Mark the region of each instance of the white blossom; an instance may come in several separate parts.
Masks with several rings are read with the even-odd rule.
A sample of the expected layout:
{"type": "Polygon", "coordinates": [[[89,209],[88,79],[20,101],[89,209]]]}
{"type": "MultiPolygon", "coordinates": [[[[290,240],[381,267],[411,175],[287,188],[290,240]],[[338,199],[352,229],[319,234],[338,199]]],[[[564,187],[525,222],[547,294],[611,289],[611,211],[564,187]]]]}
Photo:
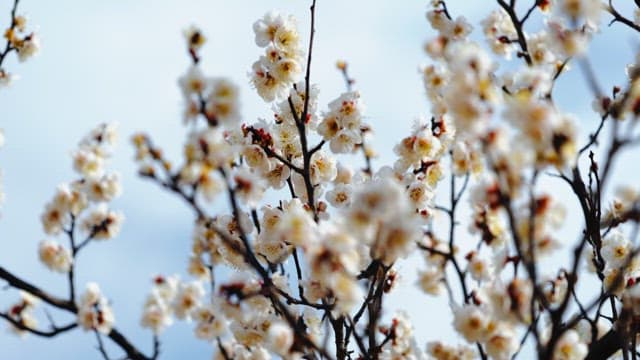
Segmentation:
{"type": "Polygon", "coordinates": [[[289,352],[293,343],[294,339],[294,335],[292,330],[290,326],[282,322],[276,322],[269,327],[268,336],[268,340],[269,348],[273,351],[285,357],[289,352]]]}
{"type": "Polygon", "coordinates": [[[191,319],[197,310],[201,306],[202,298],[205,293],[204,287],[203,287],[201,282],[197,281],[193,281],[188,283],[182,283],[177,294],[174,299],[172,304],[174,312],[177,318],[182,319],[191,319]]]}
{"type": "Polygon", "coordinates": [[[613,230],[610,234],[603,239],[602,243],[601,254],[607,265],[612,268],[616,268],[625,264],[631,251],[631,244],[627,238],[619,231],[613,230]]]}
{"type": "Polygon", "coordinates": [[[109,210],[105,203],[101,203],[91,211],[82,223],[82,229],[93,238],[100,240],[105,240],[113,238],[119,234],[122,223],[124,220],[124,215],[120,212],[116,212],[109,210]]]}
{"type": "Polygon", "coordinates": [[[585,358],[588,352],[588,348],[586,344],[581,341],[578,333],[574,330],[567,330],[560,338],[560,339],[556,345],[553,357],[554,360],[581,360],[585,358]]]}
{"type": "Polygon", "coordinates": [[[47,266],[50,270],[62,273],[68,272],[71,266],[73,260],[70,252],[57,242],[50,240],[44,240],[40,242],[38,253],[39,253],[39,257],[43,264],[47,266]]]}
{"type": "Polygon", "coordinates": [[[34,56],[39,52],[41,47],[39,34],[35,33],[32,33],[20,41],[19,41],[16,47],[17,52],[19,61],[23,62],[29,59],[34,56]]]}

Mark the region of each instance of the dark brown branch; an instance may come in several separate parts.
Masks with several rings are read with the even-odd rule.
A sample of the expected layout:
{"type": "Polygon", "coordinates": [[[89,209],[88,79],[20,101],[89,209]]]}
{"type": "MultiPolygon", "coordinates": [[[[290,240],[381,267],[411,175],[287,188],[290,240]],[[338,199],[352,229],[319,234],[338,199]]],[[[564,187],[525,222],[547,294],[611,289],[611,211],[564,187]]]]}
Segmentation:
{"type": "Polygon", "coordinates": [[[348,321],[349,325],[347,329],[347,333],[346,338],[347,342],[349,339],[349,334],[352,334],[356,341],[356,343],[360,351],[362,356],[363,356],[367,353],[365,347],[362,337],[358,334],[356,327],[356,325],[353,320],[349,317],[348,316],[348,321]]]}
{"type": "Polygon", "coordinates": [[[508,4],[503,0],[497,0],[498,4],[503,8],[510,18],[516,31],[518,38],[518,43],[521,49],[520,55],[524,58],[528,66],[532,66],[533,62],[528,50],[528,47],[525,35],[523,29],[523,22],[518,19],[514,6],[508,4]]]}
{"type": "MultiPolygon", "coordinates": [[[[2,65],[2,64],[6,57],[11,51],[15,51],[16,50],[12,45],[8,38],[6,43],[5,48],[1,53],[0,51],[0,70],[2,65]]],[[[15,29],[16,25],[16,17],[17,9],[19,2],[19,0],[14,0],[14,3],[11,12],[11,24],[9,28],[12,32],[15,29]]]]}
{"type": "Polygon", "coordinates": [[[277,153],[275,151],[268,147],[262,147],[263,151],[270,157],[274,157],[292,170],[300,174],[303,174],[303,169],[293,164],[293,163],[277,153]]]}
{"type": "Polygon", "coordinates": [[[306,122],[309,115],[310,87],[311,66],[315,31],[315,14],[316,0],[313,0],[310,10],[311,16],[310,35],[305,78],[305,96],[302,114],[296,119],[297,114],[290,98],[288,99],[291,110],[294,117],[300,138],[301,146],[303,157],[303,177],[307,194],[308,204],[314,216],[314,220],[318,222],[318,216],[315,204],[315,188],[311,180],[310,169],[312,153],[308,150],[308,141],[306,131],[306,122]]]}
{"type": "Polygon", "coordinates": [[[322,304],[312,303],[305,299],[297,299],[290,295],[286,292],[279,288],[273,285],[273,290],[286,299],[286,303],[290,305],[290,304],[306,306],[316,309],[321,310],[330,310],[334,307],[329,304],[322,304]]]}
{"type": "Polygon", "coordinates": [[[295,266],[298,284],[298,288],[300,299],[304,301],[306,300],[304,296],[304,288],[302,282],[302,271],[299,259],[297,246],[296,248],[295,246],[293,250],[293,255],[295,266]]]}
{"type": "Polygon", "coordinates": [[[57,308],[69,311],[73,313],[77,313],[77,308],[74,302],[56,297],[25,281],[17,277],[1,266],[0,267],[0,278],[8,282],[11,287],[19,289],[31,294],[49,304],[57,308]]]}
{"type": "MultiPolygon", "coordinates": [[[[450,257],[449,258],[450,262],[453,266],[458,277],[462,292],[463,301],[466,305],[469,301],[470,295],[467,288],[466,281],[466,273],[463,272],[457,260],[454,255],[455,241],[455,227],[457,223],[456,218],[456,212],[457,206],[463,191],[466,186],[466,184],[457,196],[456,193],[456,186],[455,175],[451,173],[450,180],[450,208],[448,213],[449,217],[449,240],[448,244],[450,257]]],[[[465,184],[468,180],[468,177],[465,181],[465,184]]]]}
{"type": "Polygon", "coordinates": [[[219,171],[222,176],[225,180],[229,199],[234,217],[238,223],[239,235],[244,247],[243,251],[241,253],[249,264],[258,272],[261,277],[266,279],[269,278],[268,272],[262,266],[251,249],[251,245],[247,235],[240,223],[240,209],[237,200],[235,190],[231,185],[225,170],[220,168],[219,171]]]}
{"type": "Polygon", "coordinates": [[[158,336],[159,335],[154,334],[153,337],[153,353],[151,357],[152,360],[156,360],[159,357],[160,353],[160,340],[158,336]]]}
{"type": "Polygon", "coordinates": [[[445,1],[443,0],[441,0],[439,3],[439,4],[442,8],[442,10],[445,16],[448,20],[453,20],[452,17],[449,12],[445,1]]]}
{"type": "Polygon", "coordinates": [[[96,336],[96,340],[98,344],[97,348],[104,360],[111,360],[107,352],[103,342],[101,334],[96,330],[94,330],[95,336],[96,336]]]}
{"type": "Polygon", "coordinates": [[[534,3],[527,11],[520,21],[521,24],[524,24],[528,19],[533,12],[539,5],[543,3],[543,0],[535,0],[534,3]]]}
{"type": "Polygon", "coordinates": [[[330,318],[330,323],[333,329],[334,334],[334,339],[336,355],[336,360],[344,360],[347,355],[347,351],[345,339],[344,326],[345,320],[344,316],[339,316],[337,319],[330,318]]]}
{"type": "Polygon", "coordinates": [[[613,18],[610,23],[610,25],[616,22],[620,22],[634,30],[640,32],[640,27],[631,20],[621,15],[615,8],[612,3],[612,0],[609,0],[609,3],[607,8],[606,6],[606,11],[610,13],[613,17],[613,18]]]}
{"type": "Polygon", "coordinates": [[[589,87],[594,95],[597,99],[601,99],[604,94],[602,90],[599,82],[597,79],[595,72],[591,63],[587,57],[580,59],[579,63],[586,79],[589,87]]]}
{"type": "Polygon", "coordinates": [[[4,319],[18,329],[22,330],[41,337],[51,338],[71,330],[75,329],[78,325],[74,322],[64,326],[59,327],[53,324],[51,325],[51,329],[47,331],[35,329],[27,326],[21,321],[17,320],[5,313],[0,313],[0,318],[4,319]]]}
{"type": "Polygon", "coordinates": [[[150,179],[154,181],[158,184],[167,189],[177,194],[196,212],[197,218],[202,219],[206,218],[206,214],[204,210],[198,205],[195,199],[195,196],[187,194],[183,189],[182,190],[172,178],[167,181],[160,180],[155,174],[144,174],[139,174],[142,176],[150,179]]]}
{"type": "Polygon", "coordinates": [[[367,359],[378,360],[379,358],[380,352],[376,338],[377,329],[377,325],[380,320],[382,308],[383,293],[384,283],[388,269],[384,266],[379,266],[377,270],[376,288],[371,301],[367,303],[368,322],[367,326],[368,346],[367,359]]]}
{"type": "Polygon", "coordinates": [[[595,132],[589,135],[589,142],[586,144],[579,150],[578,155],[582,154],[593,145],[597,144],[599,135],[604,126],[604,124],[609,115],[609,114],[608,110],[602,117],[601,115],[601,120],[595,132]]]}
{"type": "Polygon", "coordinates": [[[418,243],[417,246],[421,249],[434,254],[439,255],[447,259],[450,259],[453,255],[448,252],[442,251],[430,246],[427,246],[423,244],[418,243]]]}
{"type": "Polygon", "coordinates": [[[321,149],[324,145],[326,143],[325,140],[321,140],[318,144],[309,150],[309,153],[312,155],[321,149]]]}
{"type": "Polygon", "coordinates": [[[308,50],[306,67],[305,82],[305,98],[303,111],[301,120],[304,122],[308,114],[308,110],[310,98],[310,83],[311,69],[313,46],[314,42],[315,30],[315,14],[316,0],[313,0],[310,8],[311,18],[310,33],[309,46],[308,50]]]}
{"type": "Polygon", "coordinates": [[[128,357],[134,360],[153,360],[150,358],[141,353],[134,345],[130,343],[128,339],[116,329],[114,327],[107,336],[113,341],[126,353],[128,357]]]}
{"type": "Polygon", "coordinates": [[[590,350],[585,360],[595,360],[606,359],[608,358],[620,349],[624,347],[624,340],[622,336],[615,330],[611,330],[606,334],[591,345],[590,350]]]}
{"type": "Polygon", "coordinates": [[[553,97],[553,93],[557,80],[567,67],[572,58],[568,57],[558,66],[554,74],[549,91],[545,97],[551,101],[552,101],[553,97]]]}
{"type": "Polygon", "coordinates": [[[217,345],[220,352],[225,360],[232,360],[232,359],[222,344],[220,337],[217,337],[217,345]]]}
{"type": "Polygon", "coordinates": [[[75,240],[75,234],[76,217],[72,214],[70,214],[71,220],[70,228],[65,231],[69,239],[70,246],[72,254],[72,258],[68,274],[69,297],[69,301],[75,302],[75,275],[74,277],[76,258],[77,250],[75,240]]]}
{"type": "MultiPolygon", "coordinates": [[[[24,291],[59,309],[64,310],[77,315],[78,309],[74,302],[56,297],[25,281],[17,277],[0,266],[0,278],[8,282],[10,286],[24,291]]],[[[125,336],[120,333],[117,329],[113,328],[107,336],[113,341],[123,350],[124,350],[128,357],[134,360],[150,360],[150,358],[141,353],[125,336]]]]}
{"type": "Polygon", "coordinates": [[[524,346],[525,343],[529,336],[532,332],[534,326],[538,323],[539,318],[540,317],[536,318],[532,322],[527,328],[519,343],[519,345],[517,351],[513,354],[511,358],[512,360],[516,359],[518,355],[524,346]]]}

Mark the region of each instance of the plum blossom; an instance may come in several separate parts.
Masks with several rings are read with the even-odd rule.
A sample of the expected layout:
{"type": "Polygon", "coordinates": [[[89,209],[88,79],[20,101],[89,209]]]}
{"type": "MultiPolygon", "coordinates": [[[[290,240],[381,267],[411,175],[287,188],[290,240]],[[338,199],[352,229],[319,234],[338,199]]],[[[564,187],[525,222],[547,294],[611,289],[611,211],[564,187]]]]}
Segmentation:
{"type": "Polygon", "coordinates": [[[96,283],[88,283],[86,286],[86,290],[78,302],[78,323],[85,331],[94,330],[106,335],[110,332],[115,321],[113,312],[106,298],[103,296],[99,287],[96,283]]]}
{"type": "Polygon", "coordinates": [[[39,255],[41,262],[51,270],[62,273],[68,272],[73,261],[71,254],[68,250],[58,243],[51,240],[43,240],[39,246],[39,255]]]}

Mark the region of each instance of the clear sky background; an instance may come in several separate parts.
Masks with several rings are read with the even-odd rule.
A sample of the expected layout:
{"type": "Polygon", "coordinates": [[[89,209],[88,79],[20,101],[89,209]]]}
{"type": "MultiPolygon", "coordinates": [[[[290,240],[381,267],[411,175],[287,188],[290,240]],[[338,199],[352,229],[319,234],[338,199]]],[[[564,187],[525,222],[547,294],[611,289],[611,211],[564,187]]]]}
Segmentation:
{"type": "MultiPolygon", "coordinates": [[[[69,154],[83,134],[100,122],[119,122],[121,138],[112,164],[123,176],[124,195],[112,207],[123,210],[127,219],[118,239],[94,244],[84,251],[77,264],[79,288],[88,281],[97,281],[113,304],[117,326],[138,346],[149,353],[152,335],[139,327],[140,311],[154,273],[184,274],[191,240],[192,215],[180,200],[137,177],[129,138],[134,131],[147,130],[175,161],[179,159],[185,131],[181,122],[182,101],[176,81],[189,65],[181,30],[193,23],[200,26],[209,39],[202,51],[202,68],[208,75],[229,77],[241,87],[243,121],[272,116],[270,110],[249,86],[247,71],[262,52],[253,42],[252,23],[272,8],[296,15],[304,38],[308,38],[308,0],[240,0],[234,1],[204,0],[64,1],[22,0],[20,8],[39,27],[43,49],[40,56],[22,65],[9,60],[6,67],[22,77],[10,89],[0,89],[0,127],[5,129],[6,145],[0,152],[0,160],[7,197],[0,221],[0,265],[57,294],[66,294],[66,277],[49,272],[37,261],[37,244],[44,238],[39,219],[45,203],[51,198],[57,185],[73,178],[69,154]]],[[[435,35],[424,17],[428,1],[317,0],[317,42],[315,46],[312,80],[321,86],[320,109],[344,90],[344,82],[335,68],[336,59],[345,59],[367,106],[368,121],[376,132],[374,143],[381,156],[373,165],[393,162],[392,146],[409,131],[413,119],[429,111],[417,66],[427,61],[421,45],[435,35]]],[[[415,257],[398,265],[406,274],[398,291],[389,300],[396,307],[406,308],[412,316],[420,342],[441,338],[456,342],[445,300],[433,300],[414,289],[415,273],[421,262],[415,257]]],[[[75,330],[52,341],[30,336],[22,340],[7,333],[5,324],[0,322],[0,359],[99,359],[93,334],[75,330]]],[[[624,65],[632,61],[639,36],[616,24],[613,29],[604,28],[590,48],[594,66],[605,89],[624,80],[624,65]]],[[[577,115],[584,136],[597,125],[597,117],[590,109],[590,94],[576,66],[557,84],[556,99],[562,107],[577,115]]],[[[188,358],[210,359],[212,346],[193,338],[191,324],[179,323],[162,334],[163,359],[188,358]]],[[[467,16],[477,29],[479,20],[497,6],[490,0],[450,0],[451,14],[467,16]]],[[[6,27],[11,0],[0,1],[0,26],[6,27]]],[[[581,223],[574,219],[567,224],[567,243],[573,242],[581,223]]],[[[0,291],[0,309],[18,298],[14,291],[0,291]]],[[[623,180],[637,183],[636,166],[625,166],[623,180]]],[[[631,9],[630,1],[618,1],[622,11],[631,9]]],[[[55,315],[61,325],[71,318],[65,314],[55,315]]],[[[550,191],[561,182],[545,181],[550,191]]],[[[360,167],[360,158],[346,158],[360,167]]],[[[114,349],[112,357],[121,355],[114,349]]]]}

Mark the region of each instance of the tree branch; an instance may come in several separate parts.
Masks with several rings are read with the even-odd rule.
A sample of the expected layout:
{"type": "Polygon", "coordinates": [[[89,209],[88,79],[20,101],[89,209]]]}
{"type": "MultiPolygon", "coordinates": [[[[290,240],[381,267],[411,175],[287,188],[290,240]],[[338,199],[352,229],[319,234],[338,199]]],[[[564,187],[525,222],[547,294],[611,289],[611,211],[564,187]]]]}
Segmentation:
{"type": "Polygon", "coordinates": [[[75,322],[64,326],[59,327],[52,324],[51,329],[47,331],[35,329],[27,326],[21,321],[17,320],[5,313],[0,313],[0,318],[4,319],[10,323],[16,328],[30,333],[41,337],[50,338],[54,337],[58,335],[74,329],[79,325],[75,322]]]}

